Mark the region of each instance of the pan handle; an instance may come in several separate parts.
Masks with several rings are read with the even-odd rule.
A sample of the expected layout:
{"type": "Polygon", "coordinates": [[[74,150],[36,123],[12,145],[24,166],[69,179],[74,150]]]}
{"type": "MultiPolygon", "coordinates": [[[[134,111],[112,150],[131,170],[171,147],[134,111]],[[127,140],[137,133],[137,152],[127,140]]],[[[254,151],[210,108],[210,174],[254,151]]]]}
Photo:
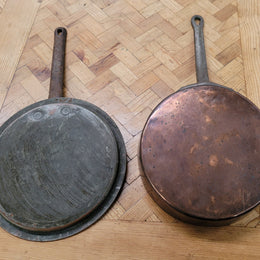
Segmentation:
{"type": "Polygon", "coordinates": [[[66,29],[62,27],[59,27],[55,29],[54,34],[54,41],[53,54],[52,61],[51,74],[50,85],[49,94],[49,98],[60,97],[64,96],[63,95],[64,74],[65,62],[65,55],[66,39],[67,33],[66,29]]]}
{"type": "Polygon", "coordinates": [[[203,26],[204,28],[204,20],[201,16],[197,15],[194,15],[191,20],[191,24],[192,24],[194,30],[195,48],[196,69],[196,75],[198,84],[199,83],[205,82],[209,82],[208,72],[207,65],[205,48],[204,41],[203,26]]]}

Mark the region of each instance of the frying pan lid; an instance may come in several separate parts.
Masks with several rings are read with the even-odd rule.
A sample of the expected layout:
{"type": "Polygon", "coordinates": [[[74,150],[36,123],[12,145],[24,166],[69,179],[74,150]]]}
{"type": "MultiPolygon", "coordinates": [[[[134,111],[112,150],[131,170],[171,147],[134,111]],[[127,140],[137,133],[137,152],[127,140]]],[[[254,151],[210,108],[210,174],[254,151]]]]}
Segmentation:
{"type": "Polygon", "coordinates": [[[198,219],[211,220],[216,220],[233,218],[246,212],[255,206],[260,202],[260,162],[259,158],[260,144],[260,112],[258,108],[239,94],[227,88],[211,83],[191,85],[173,94],[161,102],[152,112],[145,126],[141,140],[141,159],[144,172],[153,190],[169,207],[181,213],[198,219]]]}
{"type": "MultiPolygon", "coordinates": [[[[7,121],[0,129],[0,208],[2,216],[15,226],[30,231],[44,232],[63,229],[91,215],[102,203],[109,196],[115,197],[113,193],[118,193],[118,186],[116,192],[113,187],[119,177],[122,186],[122,176],[125,172],[125,167],[121,165],[125,163],[125,152],[122,146],[121,136],[111,119],[101,110],[89,103],[73,99],[60,98],[46,100],[32,105],[19,112],[7,121]]],[[[110,201],[108,206],[112,205],[110,201]]]]}

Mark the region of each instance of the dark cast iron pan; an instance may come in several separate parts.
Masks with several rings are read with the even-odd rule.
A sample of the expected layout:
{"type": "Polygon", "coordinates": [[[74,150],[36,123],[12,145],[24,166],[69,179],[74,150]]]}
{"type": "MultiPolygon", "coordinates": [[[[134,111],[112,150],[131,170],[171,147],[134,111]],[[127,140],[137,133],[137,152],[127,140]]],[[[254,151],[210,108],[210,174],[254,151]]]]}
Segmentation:
{"type": "Polygon", "coordinates": [[[195,42],[196,70],[198,83],[186,86],[166,98],[153,110],[146,123],[141,137],[140,152],[142,167],[147,180],[146,185],[155,201],[166,211],[173,216],[187,222],[203,225],[226,225],[236,220],[255,207],[260,203],[260,110],[246,98],[229,88],[210,82],[208,76],[203,35],[203,28],[204,22],[201,16],[196,15],[190,19],[194,30],[195,42]]]}
{"type": "Polygon", "coordinates": [[[77,233],[88,227],[105,214],[116,198],[123,184],[126,170],[126,151],[122,136],[114,121],[102,110],[90,103],[76,99],[62,97],[64,70],[66,35],[66,28],[56,28],[55,33],[49,99],[31,105],[18,112],[2,125],[0,129],[0,226],[12,234],[24,239],[38,241],[49,241],[64,238],[77,233]]]}

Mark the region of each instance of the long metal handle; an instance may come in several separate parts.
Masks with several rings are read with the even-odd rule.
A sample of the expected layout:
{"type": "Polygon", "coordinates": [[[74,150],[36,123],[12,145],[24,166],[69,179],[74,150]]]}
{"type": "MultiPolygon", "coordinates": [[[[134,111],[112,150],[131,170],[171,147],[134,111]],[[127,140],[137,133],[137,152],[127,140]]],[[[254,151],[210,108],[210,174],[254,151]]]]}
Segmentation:
{"type": "Polygon", "coordinates": [[[203,26],[204,28],[204,20],[201,16],[197,15],[196,15],[192,17],[191,22],[192,25],[194,30],[195,48],[196,69],[197,82],[199,83],[204,82],[209,82],[208,72],[207,65],[205,48],[204,41],[203,26]]]}
{"type": "Polygon", "coordinates": [[[64,74],[65,62],[65,56],[66,40],[67,32],[65,28],[61,27],[55,29],[54,34],[54,40],[53,55],[52,60],[51,77],[50,81],[49,98],[58,97],[62,97],[63,95],[64,74]]]}

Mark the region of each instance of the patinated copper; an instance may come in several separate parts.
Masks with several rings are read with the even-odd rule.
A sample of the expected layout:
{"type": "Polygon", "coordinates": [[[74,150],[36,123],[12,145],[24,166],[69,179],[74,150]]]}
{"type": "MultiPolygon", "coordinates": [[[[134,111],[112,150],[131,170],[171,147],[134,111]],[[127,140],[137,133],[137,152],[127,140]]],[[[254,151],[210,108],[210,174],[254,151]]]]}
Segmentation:
{"type": "MultiPolygon", "coordinates": [[[[154,199],[162,208],[172,215],[190,223],[210,225],[224,225],[234,221],[260,203],[260,110],[246,98],[231,89],[209,82],[203,82],[207,77],[207,73],[203,73],[203,68],[197,75],[199,83],[184,87],[161,102],[152,112],[146,124],[142,134],[140,150],[143,169],[147,179],[146,186],[154,199]]],[[[203,19],[199,16],[194,16],[192,21],[199,18],[202,22],[198,26],[203,27],[203,19]]],[[[196,62],[202,56],[196,51],[196,62]]],[[[202,57],[202,64],[206,64],[202,57]]],[[[204,37],[202,32],[199,37],[204,37]]]]}
{"type": "Polygon", "coordinates": [[[0,127],[0,226],[12,234],[27,240],[42,241],[51,241],[67,237],[75,234],[90,226],[104,215],[115,200],[123,185],[126,169],[126,152],[122,135],[113,120],[102,110],[94,105],[82,100],[62,97],[64,70],[66,34],[66,28],[56,28],[54,36],[54,48],[51,77],[49,99],[38,102],[27,107],[15,114],[0,127]]]}
{"type": "Polygon", "coordinates": [[[50,85],[49,92],[49,98],[60,97],[64,96],[63,95],[64,74],[65,68],[65,54],[66,42],[67,32],[65,28],[61,27],[58,27],[54,32],[54,38],[53,53],[51,71],[50,85]]]}

